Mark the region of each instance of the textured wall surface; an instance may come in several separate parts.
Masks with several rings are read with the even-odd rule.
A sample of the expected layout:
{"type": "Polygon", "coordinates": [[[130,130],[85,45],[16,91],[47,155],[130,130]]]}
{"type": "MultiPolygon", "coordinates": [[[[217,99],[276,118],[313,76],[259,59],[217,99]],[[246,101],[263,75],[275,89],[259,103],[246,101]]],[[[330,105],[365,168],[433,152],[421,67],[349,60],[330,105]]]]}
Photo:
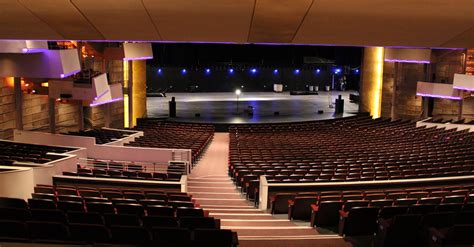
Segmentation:
{"type": "Polygon", "coordinates": [[[0,78],[0,139],[12,139],[13,135],[13,130],[15,127],[15,104],[13,84],[13,78],[0,78]]]}

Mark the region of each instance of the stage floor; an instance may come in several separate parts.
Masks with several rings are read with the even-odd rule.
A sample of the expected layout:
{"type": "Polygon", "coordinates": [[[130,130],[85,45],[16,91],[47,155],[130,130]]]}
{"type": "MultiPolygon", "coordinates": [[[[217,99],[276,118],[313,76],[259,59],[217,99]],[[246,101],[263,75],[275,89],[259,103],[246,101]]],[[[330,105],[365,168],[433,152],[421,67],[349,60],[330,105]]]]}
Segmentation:
{"type": "Polygon", "coordinates": [[[223,124],[258,123],[293,122],[319,120],[329,119],[352,116],[358,112],[358,104],[349,102],[349,93],[355,93],[350,91],[340,92],[319,92],[319,95],[304,95],[294,96],[289,94],[289,92],[280,93],[266,92],[243,92],[239,98],[237,112],[237,96],[233,93],[169,93],[166,98],[158,97],[147,97],[147,116],[150,118],[160,118],[168,116],[168,101],[175,97],[177,104],[177,117],[168,119],[174,121],[223,124]],[[344,102],[344,114],[334,115],[334,108],[329,108],[329,102],[334,102],[338,95],[342,95],[344,102]],[[249,116],[245,111],[251,105],[254,110],[253,116],[249,116]],[[324,114],[318,114],[318,110],[324,111],[324,114]],[[195,117],[196,112],[200,114],[200,117],[195,117]],[[280,112],[276,117],[273,112],[280,112]]]}

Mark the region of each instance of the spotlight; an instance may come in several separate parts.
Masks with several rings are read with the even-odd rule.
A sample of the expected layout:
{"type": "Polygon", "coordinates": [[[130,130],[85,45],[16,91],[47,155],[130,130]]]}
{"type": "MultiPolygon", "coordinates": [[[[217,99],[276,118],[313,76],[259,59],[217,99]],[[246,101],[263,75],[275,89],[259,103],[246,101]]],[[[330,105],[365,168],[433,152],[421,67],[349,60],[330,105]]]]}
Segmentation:
{"type": "Polygon", "coordinates": [[[356,69],[355,72],[357,75],[359,73],[359,69],[356,69]]]}
{"type": "Polygon", "coordinates": [[[205,68],[205,73],[208,74],[210,74],[211,71],[208,67],[206,70],[205,68]]]}
{"type": "Polygon", "coordinates": [[[338,68],[337,67],[334,71],[335,74],[339,74],[341,71],[342,70],[338,68]]]}
{"type": "Polygon", "coordinates": [[[186,69],[182,69],[181,72],[183,75],[187,73],[187,70],[186,69]]]}
{"type": "Polygon", "coordinates": [[[278,74],[279,72],[279,70],[278,69],[274,69],[273,72],[273,74],[278,74]]]}
{"type": "Polygon", "coordinates": [[[322,71],[320,69],[316,69],[316,73],[318,74],[322,71]]]}
{"type": "Polygon", "coordinates": [[[253,74],[257,73],[257,69],[255,68],[253,68],[249,71],[253,74]]]}
{"type": "Polygon", "coordinates": [[[238,97],[241,93],[241,90],[240,89],[237,89],[236,88],[235,93],[238,97]]]}
{"type": "Polygon", "coordinates": [[[157,70],[158,74],[162,74],[162,69],[160,68],[157,70]]]}
{"type": "Polygon", "coordinates": [[[233,74],[234,73],[234,69],[232,68],[230,68],[229,71],[230,74],[233,74]]]}
{"type": "Polygon", "coordinates": [[[295,74],[299,74],[300,72],[300,70],[299,69],[295,69],[294,72],[295,74]]]}

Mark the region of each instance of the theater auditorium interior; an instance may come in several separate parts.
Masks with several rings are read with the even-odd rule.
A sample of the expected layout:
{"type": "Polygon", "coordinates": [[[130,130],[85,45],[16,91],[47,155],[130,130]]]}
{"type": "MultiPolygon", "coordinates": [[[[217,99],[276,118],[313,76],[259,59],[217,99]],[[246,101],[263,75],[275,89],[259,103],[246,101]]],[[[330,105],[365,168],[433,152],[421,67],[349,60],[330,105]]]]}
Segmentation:
{"type": "Polygon", "coordinates": [[[265,247],[312,246],[329,247],[474,246],[474,55],[474,2],[470,0],[365,0],[355,1],[331,0],[0,0],[0,246],[180,246],[265,247]]]}

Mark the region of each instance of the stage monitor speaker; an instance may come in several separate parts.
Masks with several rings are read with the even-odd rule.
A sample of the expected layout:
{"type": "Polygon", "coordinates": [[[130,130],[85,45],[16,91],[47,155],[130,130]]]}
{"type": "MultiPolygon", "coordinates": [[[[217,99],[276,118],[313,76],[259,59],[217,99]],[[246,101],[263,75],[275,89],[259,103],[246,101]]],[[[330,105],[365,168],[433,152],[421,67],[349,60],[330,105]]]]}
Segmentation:
{"type": "Polygon", "coordinates": [[[171,101],[169,101],[169,117],[174,117],[172,118],[176,117],[176,104],[175,97],[172,97],[171,101]]]}
{"type": "Polygon", "coordinates": [[[335,114],[342,114],[344,111],[344,99],[343,101],[341,94],[340,96],[339,94],[338,99],[336,99],[335,106],[335,114]]]}
{"type": "Polygon", "coordinates": [[[279,111],[275,111],[277,112],[274,112],[274,116],[279,116],[280,115],[279,111]]]}

